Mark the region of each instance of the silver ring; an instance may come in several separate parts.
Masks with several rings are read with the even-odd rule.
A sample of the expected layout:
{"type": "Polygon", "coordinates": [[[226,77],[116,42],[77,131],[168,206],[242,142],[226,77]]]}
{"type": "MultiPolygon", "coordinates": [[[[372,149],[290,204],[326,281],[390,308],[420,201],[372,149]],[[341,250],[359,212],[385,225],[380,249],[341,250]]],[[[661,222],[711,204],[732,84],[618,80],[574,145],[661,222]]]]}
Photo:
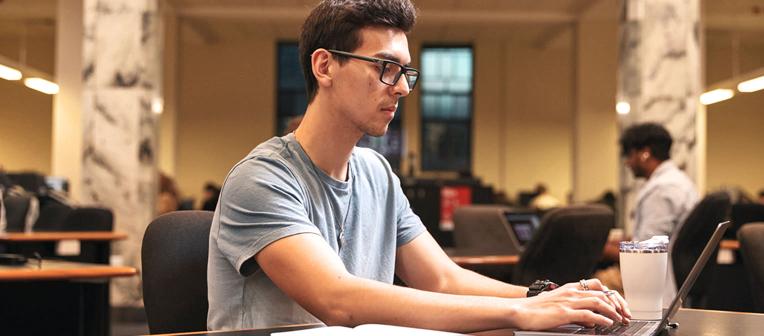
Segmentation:
{"type": "Polygon", "coordinates": [[[606,290],[602,292],[607,296],[613,295],[617,293],[617,291],[615,290],[606,290]]]}
{"type": "Polygon", "coordinates": [[[581,279],[579,282],[580,286],[581,284],[582,289],[586,291],[590,290],[586,282],[586,279],[581,279]]]}

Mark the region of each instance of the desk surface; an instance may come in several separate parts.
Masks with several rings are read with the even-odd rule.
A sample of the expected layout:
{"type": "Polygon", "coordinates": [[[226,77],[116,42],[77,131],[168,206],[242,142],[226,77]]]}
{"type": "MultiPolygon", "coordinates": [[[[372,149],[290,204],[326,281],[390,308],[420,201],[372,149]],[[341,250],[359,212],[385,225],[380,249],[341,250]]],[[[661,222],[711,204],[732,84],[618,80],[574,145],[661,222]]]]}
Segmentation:
{"type": "Polygon", "coordinates": [[[518,263],[520,256],[518,255],[486,255],[482,256],[451,256],[450,258],[457,264],[461,266],[493,265],[514,265],[518,263]]]}
{"type": "Polygon", "coordinates": [[[0,234],[0,242],[42,242],[49,241],[72,240],[105,241],[122,240],[127,238],[127,234],[123,232],[103,231],[52,231],[48,232],[30,232],[8,233],[0,234]]]}
{"type": "Polygon", "coordinates": [[[42,262],[42,267],[38,268],[36,260],[30,259],[26,265],[18,266],[0,266],[0,281],[17,281],[40,280],[59,280],[82,279],[105,278],[133,276],[137,274],[137,269],[125,266],[115,266],[96,264],[81,263],[44,259],[42,262]]]}
{"type": "MultiPolygon", "coordinates": [[[[670,331],[669,336],[694,336],[698,335],[719,336],[758,335],[764,328],[764,314],[730,312],[688,309],[680,309],[674,320],[679,323],[679,328],[670,331]]],[[[222,336],[268,336],[273,332],[294,330],[317,327],[319,325],[299,325],[277,328],[241,330],[233,331],[184,333],[176,335],[199,335],[222,336]]],[[[510,329],[504,329],[474,333],[475,336],[512,336],[514,332],[510,329]]]]}

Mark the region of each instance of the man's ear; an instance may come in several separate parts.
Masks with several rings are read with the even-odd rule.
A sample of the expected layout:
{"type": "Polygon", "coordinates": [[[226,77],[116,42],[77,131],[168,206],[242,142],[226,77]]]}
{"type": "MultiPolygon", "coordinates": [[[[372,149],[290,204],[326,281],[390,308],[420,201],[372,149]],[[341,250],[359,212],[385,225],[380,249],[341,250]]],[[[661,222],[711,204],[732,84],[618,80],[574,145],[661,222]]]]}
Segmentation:
{"type": "Polygon", "coordinates": [[[313,52],[311,56],[311,60],[312,72],[318,83],[318,87],[331,87],[332,83],[333,73],[331,65],[332,55],[326,49],[320,48],[313,52]]]}

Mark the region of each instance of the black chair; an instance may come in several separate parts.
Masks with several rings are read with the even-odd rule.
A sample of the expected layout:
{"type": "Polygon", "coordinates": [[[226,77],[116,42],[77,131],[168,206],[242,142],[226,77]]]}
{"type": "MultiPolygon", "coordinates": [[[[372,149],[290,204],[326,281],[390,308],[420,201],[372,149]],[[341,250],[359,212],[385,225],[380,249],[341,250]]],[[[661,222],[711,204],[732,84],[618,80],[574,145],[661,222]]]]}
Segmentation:
{"type": "Polygon", "coordinates": [[[615,219],[612,210],[602,205],[580,205],[560,208],[549,211],[542,219],[540,227],[526,247],[513,273],[513,284],[528,285],[537,279],[548,279],[560,283],[574,282],[592,275],[596,265],[602,256],[603,249],[607,241],[610,229],[614,227],[615,219]]]}
{"type": "Polygon", "coordinates": [[[206,323],[208,306],[207,291],[207,274],[208,242],[213,213],[209,211],[176,211],[157,217],[148,227],[144,235],[141,253],[144,305],[151,334],[206,330],[206,323]]]}
{"type": "Polygon", "coordinates": [[[455,254],[462,255],[500,255],[519,254],[523,249],[514,233],[504,218],[504,213],[512,209],[508,207],[499,205],[471,205],[457,208],[454,212],[453,218],[454,222],[454,232],[455,254]]]}
{"type": "Polygon", "coordinates": [[[9,194],[3,197],[3,201],[6,211],[6,232],[21,232],[25,231],[26,222],[29,210],[33,201],[33,196],[26,194],[9,194]]]}
{"type": "Polygon", "coordinates": [[[756,312],[764,313],[764,222],[744,224],[739,230],[737,236],[740,243],[740,250],[743,261],[749,280],[751,288],[753,300],[753,305],[756,312]]]}
{"type": "MultiPolygon", "coordinates": [[[[673,241],[671,255],[672,264],[677,288],[680,288],[714,231],[717,224],[729,218],[731,206],[731,198],[729,192],[721,191],[708,194],[693,209],[680,227],[671,237],[673,241]]],[[[707,305],[708,294],[717,266],[715,262],[709,262],[699,276],[688,295],[688,302],[691,307],[698,308],[707,305]]],[[[716,261],[717,249],[710,258],[711,261],[716,261]]]]}
{"type": "Polygon", "coordinates": [[[737,230],[745,224],[755,222],[764,222],[764,204],[754,203],[737,203],[732,205],[731,214],[732,226],[725,234],[725,239],[735,239],[737,236],[737,230]]]}

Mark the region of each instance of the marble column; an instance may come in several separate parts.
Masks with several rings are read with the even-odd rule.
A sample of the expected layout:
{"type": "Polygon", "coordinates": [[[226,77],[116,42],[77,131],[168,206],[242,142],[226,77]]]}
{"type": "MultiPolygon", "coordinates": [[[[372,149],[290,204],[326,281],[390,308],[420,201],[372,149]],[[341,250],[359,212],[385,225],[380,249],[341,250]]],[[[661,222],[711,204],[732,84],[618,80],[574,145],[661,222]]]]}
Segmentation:
{"type": "MultiPolygon", "coordinates": [[[[622,103],[628,103],[630,108],[628,113],[619,112],[619,132],[632,124],[650,121],[664,125],[670,132],[674,140],[671,153],[672,160],[702,187],[704,166],[702,136],[704,132],[703,109],[698,100],[702,89],[701,46],[700,5],[698,0],[625,0],[623,4],[620,27],[618,89],[617,100],[622,103]]],[[[621,223],[629,233],[633,228],[631,217],[636,195],[642,181],[636,181],[621,160],[620,186],[621,190],[621,223]]]]}
{"type": "MultiPolygon", "coordinates": [[[[158,114],[152,112],[152,103],[161,101],[161,81],[160,34],[158,24],[157,0],[84,0],[83,79],[83,143],[81,155],[82,165],[82,202],[110,207],[115,213],[115,230],[127,232],[129,239],[114,244],[112,254],[119,256],[125,265],[139,267],[141,240],[146,226],[154,216],[157,187],[156,151],[158,114]]],[[[112,303],[119,305],[141,305],[139,277],[113,280],[112,303]]]]}

